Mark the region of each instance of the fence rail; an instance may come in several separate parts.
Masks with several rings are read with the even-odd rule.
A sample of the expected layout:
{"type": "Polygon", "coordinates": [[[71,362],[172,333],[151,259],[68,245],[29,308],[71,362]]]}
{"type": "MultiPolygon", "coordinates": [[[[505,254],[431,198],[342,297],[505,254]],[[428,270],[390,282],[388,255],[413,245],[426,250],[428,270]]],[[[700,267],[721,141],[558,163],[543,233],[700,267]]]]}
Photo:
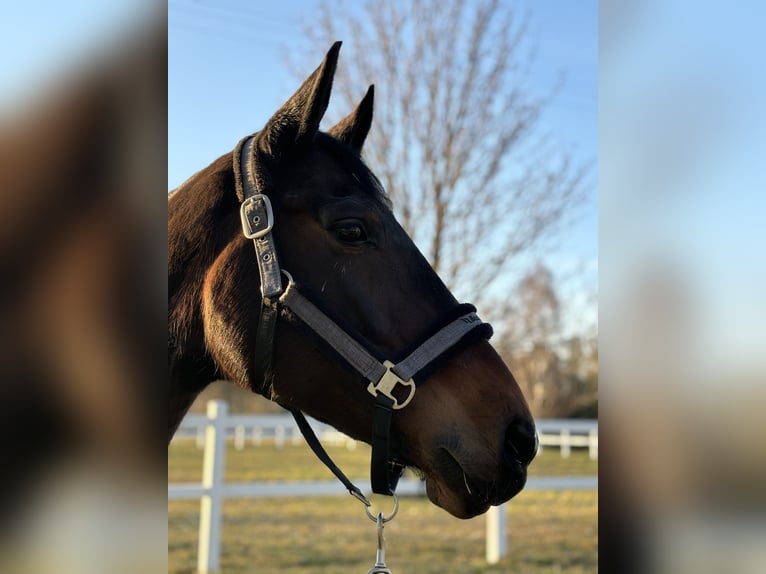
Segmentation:
{"type": "MultiPolygon", "coordinates": [[[[269,482],[224,483],[223,476],[227,438],[234,438],[236,448],[244,448],[245,429],[251,429],[251,440],[260,442],[265,438],[273,438],[278,446],[283,446],[288,437],[295,442],[301,440],[300,432],[290,415],[229,415],[226,401],[209,401],[206,415],[190,415],[185,418],[174,439],[195,438],[204,449],[202,479],[201,483],[177,483],[168,485],[168,500],[200,499],[200,519],[198,551],[198,573],[207,574],[219,571],[220,541],[223,498],[236,498],[339,495],[346,492],[337,481],[269,482]]],[[[572,447],[588,447],[591,458],[598,457],[598,421],[582,421],[562,419],[537,420],[541,449],[552,444],[560,447],[562,456],[569,457],[572,447]]],[[[491,508],[487,515],[486,542],[486,560],[494,564],[507,554],[505,508],[501,506],[491,508]]],[[[598,483],[596,476],[530,477],[525,490],[566,490],[597,489],[598,483]]],[[[345,442],[348,448],[353,448],[355,442],[327,426],[311,421],[322,441],[345,442]]],[[[399,496],[425,496],[425,486],[420,480],[402,479],[396,489],[399,496]]],[[[369,481],[358,481],[357,485],[365,492],[371,491],[369,481]]]]}
{"type": "MultiPolygon", "coordinates": [[[[279,449],[289,442],[297,444],[303,441],[302,436],[292,416],[288,414],[272,414],[270,415],[227,415],[224,428],[226,438],[234,441],[234,445],[237,450],[245,449],[248,439],[252,445],[260,445],[265,440],[272,440],[279,449]]],[[[567,458],[571,455],[571,448],[587,448],[591,459],[596,460],[598,456],[598,420],[562,419],[538,419],[536,423],[539,439],[539,450],[549,447],[558,447],[562,457],[567,458]]],[[[186,439],[195,439],[198,448],[203,449],[205,442],[205,429],[208,419],[204,414],[186,415],[173,440],[186,439]]],[[[350,449],[356,448],[356,441],[327,425],[311,419],[312,425],[323,443],[335,446],[344,445],[350,449]]]]}

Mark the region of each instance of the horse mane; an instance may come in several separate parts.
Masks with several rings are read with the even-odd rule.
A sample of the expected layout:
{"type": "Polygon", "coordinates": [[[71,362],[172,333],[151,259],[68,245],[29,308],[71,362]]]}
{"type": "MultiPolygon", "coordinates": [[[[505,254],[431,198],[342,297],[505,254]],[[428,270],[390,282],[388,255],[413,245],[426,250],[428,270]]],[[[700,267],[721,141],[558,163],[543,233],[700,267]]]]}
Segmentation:
{"type": "MultiPolygon", "coordinates": [[[[206,167],[196,172],[168,194],[168,261],[168,344],[170,361],[182,358],[175,351],[187,347],[193,340],[202,341],[201,295],[198,288],[202,283],[205,275],[217,256],[232,236],[226,223],[237,210],[237,202],[234,179],[232,152],[227,152],[206,167]]],[[[196,350],[200,356],[206,356],[204,347],[196,350]]]]}

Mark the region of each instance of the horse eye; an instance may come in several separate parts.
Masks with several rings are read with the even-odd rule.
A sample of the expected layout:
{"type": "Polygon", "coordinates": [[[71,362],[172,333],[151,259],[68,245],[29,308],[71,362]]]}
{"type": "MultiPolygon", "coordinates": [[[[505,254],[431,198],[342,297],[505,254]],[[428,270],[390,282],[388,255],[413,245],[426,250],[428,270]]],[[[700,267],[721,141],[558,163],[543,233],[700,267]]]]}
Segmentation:
{"type": "Polygon", "coordinates": [[[360,244],[367,241],[367,236],[364,228],[360,223],[351,221],[347,222],[342,222],[334,226],[332,230],[338,240],[345,243],[352,244],[360,244]]]}

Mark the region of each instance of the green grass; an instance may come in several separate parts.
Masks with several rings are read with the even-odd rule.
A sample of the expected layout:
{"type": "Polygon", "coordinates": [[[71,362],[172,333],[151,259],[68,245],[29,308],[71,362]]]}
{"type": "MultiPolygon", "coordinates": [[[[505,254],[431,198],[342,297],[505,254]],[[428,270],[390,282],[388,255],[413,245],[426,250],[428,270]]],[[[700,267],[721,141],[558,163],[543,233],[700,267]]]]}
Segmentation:
{"type": "MultiPolygon", "coordinates": [[[[597,493],[593,491],[523,491],[507,505],[509,555],[493,567],[484,562],[485,517],[465,521],[455,519],[423,498],[403,498],[399,516],[386,527],[388,566],[396,573],[556,573],[579,574],[597,571],[597,493]]],[[[332,497],[226,500],[224,507],[221,566],[223,574],[268,573],[364,573],[372,566],[375,558],[375,525],[366,517],[360,504],[348,495],[332,497]]],[[[282,450],[268,444],[237,451],[230,445],[227,450],[226,481],[332,479],[330,474],[305,445],[286,445],[282,450]]],[[[169,574],[190,574],[195,571],[199,515],[199,501],[175,501],[168,504],[169,574]]],[[[559,452],[549,448],[530,466],[530,475],[595,475],[598,466],[584,452],[574,451],[569,459],[561,459],[559,452]]],[[[196,482],[200,480],[202,454],[191,441],[180,441],[169,449],[169,482],[196,482]]],[[[333,458],[351,477],[360,478],[368,474],[369,448],[363,444],[351,452],[342,447],[327,448],[333,458]]]]}
{"type": "MultiPolygon", "coordinates": [[[[308,480],[333,479],[332,475],[303,442],[296,445],[289,443],[279,450],[272,442],[255,447],[247,444],[243,450],[236,450],[229,441],[226,454],[225,477],[226,482],[308,480]]],[[[597,461],[590,460],[585,450],[574,450],[568,459],[561,458],[558,449],[547,448],[536,457],[529,469],[529,476],[574,475],[597,475],[597,461]]],[[[194,440],[181,440],[172,442],[168,457],[168,482],[200,482],[203,451],[196,448],[194,440]]],[[[350,478],[363,478],[369,475],[370,446],[358,442],[355,450],[349,450],[344,447],[326,447],[332,458],[350,478]]]]}

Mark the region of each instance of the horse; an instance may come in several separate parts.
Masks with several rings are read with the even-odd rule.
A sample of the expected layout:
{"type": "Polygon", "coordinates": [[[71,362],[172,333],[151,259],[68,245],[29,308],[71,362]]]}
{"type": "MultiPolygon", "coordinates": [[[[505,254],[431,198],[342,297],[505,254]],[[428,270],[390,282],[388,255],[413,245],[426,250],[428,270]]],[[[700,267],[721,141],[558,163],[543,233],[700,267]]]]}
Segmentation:
{"type": "Polygon", "coordinates": [[[384,465],[413,468],[423,478],[428,499],[457,518],[470,518],[510,499],[524,487],[528,466],[537,451],[536,429],[527,403],[513,375],[488,341],[491,331],[468,306],[459,304],[397,221],[382,185],[360,156],[372,124],[374,85],[349,115],[325,132],[318,129],[328,104],[340,47],[337,41],[314,72],[261,129],[168,194],[168,235],[169,441],[196,396],[212,381],[222,378],[264,396],[293,412],[304,412],[373,447],[381,434],[385,435],[384,465]],[[369,364],[375,376],[361,376],[369,364]]]}

